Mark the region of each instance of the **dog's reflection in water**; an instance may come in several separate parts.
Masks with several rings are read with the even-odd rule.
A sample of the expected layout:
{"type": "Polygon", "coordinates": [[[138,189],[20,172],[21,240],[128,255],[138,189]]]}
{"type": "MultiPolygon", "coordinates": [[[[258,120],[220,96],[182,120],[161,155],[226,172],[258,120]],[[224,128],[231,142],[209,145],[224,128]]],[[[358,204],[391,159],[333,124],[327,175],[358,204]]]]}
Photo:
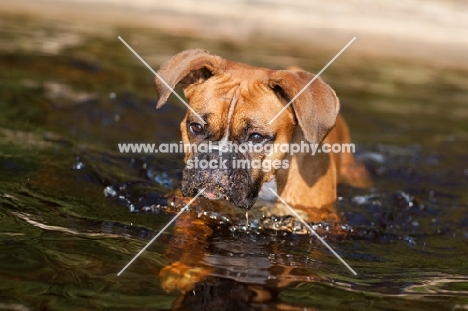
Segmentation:
{"type": "MultiPolygon", "coordinates": [[[[286,310],[304,310],[299,308],[280,302],[277,295],[280,290],[300,281],[305,281],[305,277],[294,276],[293,267],[287,264],[284,252],[280,250],[282,238],[274,239],[265,234],[262,242],[247,235],[240,239],[234,238],[228,229],[230,225],[218,219],[213,219],[212,215],[223,215],[227,218],[238,219],[244,215],[243,210],[236,209],[222,201],[213,201],[205,199],[201,199],[194,202],[190,212],[183,213],[176,221],[173,237],[169,243],[165,256],[168,261],[172,263],[161,270],[159,276],[162,288],[167,292],[177,292],[181,294],[173,305],[172,310],[247,310],[252,303],[265,304],[286,310]],[[201,217],[201,211],[205,211],[206,215],[201,217]],[[223,271],[222,276],[218,274],[219,269],[223,271]],[[224,231],[216,234],[216,230],[224,231]]],[[[311,274],[306,277],[310,281],[321,281],[319,276],[311,274]]],[[[308,256],[320,260],[320,250],[308,256]]]]}

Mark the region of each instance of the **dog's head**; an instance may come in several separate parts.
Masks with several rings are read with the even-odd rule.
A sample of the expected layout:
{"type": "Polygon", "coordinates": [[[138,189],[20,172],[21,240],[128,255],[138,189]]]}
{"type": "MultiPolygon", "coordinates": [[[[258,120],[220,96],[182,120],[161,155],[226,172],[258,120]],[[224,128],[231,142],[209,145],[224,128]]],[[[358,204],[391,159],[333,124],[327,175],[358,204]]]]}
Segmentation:
{"type": "Polygon", "coordinates": [[[200,189],[205,188],[203,195],[211,199],[226,199],[240,207],[248,209],[254,204],[263,183],[273,178],[277,170],[286,168],[282,161],[285,155],[284,149],[272,147],[290,143],[296,123],[300,126],[307,142],[316,144],[320,143],[335,124],[339,108],[339,101],[331,87],[317,77],[309,86],[308,84],[316,76],[304,71],[276,70],[254,67],[229,61],[202,50],[187,50],[174,56],[161,66],[155,81],[159,95],[158,108],[164,105],[175,86],[180,86],[189,102],[190,108],[181,124],[182,140],[184,144],[201,147],[196,150],[189,148],[185,151],[186,167],[183,172],[182,189],[184,196],[194,196],[200,189]],[[277,115],[292,99],[294,101],[281,114],[277,115]]]}

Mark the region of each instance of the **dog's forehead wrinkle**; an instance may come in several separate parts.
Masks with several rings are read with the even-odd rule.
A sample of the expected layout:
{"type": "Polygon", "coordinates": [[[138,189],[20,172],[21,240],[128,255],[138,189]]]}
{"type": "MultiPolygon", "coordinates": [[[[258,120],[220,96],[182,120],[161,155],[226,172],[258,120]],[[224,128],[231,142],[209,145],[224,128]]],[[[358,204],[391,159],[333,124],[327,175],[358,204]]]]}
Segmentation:
{"type": "Polygon", "coordinates": [[[211,81],[209,79],[206,83],[204,88],[198,88],[198,95],[202,97],[205,104],[211,103],[218,105],[222,103],[225,104],[229,104],[232,97],[241,82],[242,81],[236,81],[229,76],[231,75],[225,74],[224,75],[217,77],[211,81]]]}

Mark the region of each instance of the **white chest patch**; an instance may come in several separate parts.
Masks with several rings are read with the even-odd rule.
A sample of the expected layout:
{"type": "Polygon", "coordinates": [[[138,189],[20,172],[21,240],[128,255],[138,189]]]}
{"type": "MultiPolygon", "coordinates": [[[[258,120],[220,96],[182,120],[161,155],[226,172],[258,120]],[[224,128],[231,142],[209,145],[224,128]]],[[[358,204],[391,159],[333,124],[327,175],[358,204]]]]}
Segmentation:
{"type": "Polygon", "coordinates": [[[263,184],[261,189],[259,192],[258,196],[258,200],[268,202],[274,202],[278,199],[276,197],[270,189],[270,188],[276,192],[277,192],[277,183],[275,178],[273,178],[273,179],[263,184]]]}

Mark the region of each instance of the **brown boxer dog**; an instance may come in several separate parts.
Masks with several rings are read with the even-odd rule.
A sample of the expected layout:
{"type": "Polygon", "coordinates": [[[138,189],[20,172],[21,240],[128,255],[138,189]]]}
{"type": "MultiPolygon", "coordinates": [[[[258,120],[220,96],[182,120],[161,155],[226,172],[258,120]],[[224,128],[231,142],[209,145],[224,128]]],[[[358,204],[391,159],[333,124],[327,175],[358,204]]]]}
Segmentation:
{"type": "MultiPolygon", "coordinates": [[[[261,193],[260,199],[276,199],[269,190],[261,187],[272,188],[293,208],[301,210],[309,222],[326,219],[338,220],[333,207],[337,196],[336,191],[338,182],[345,182],[355,186],[365,187],[371,183],[365,167],[355,160],[351,152],[333,153],[318,152],[312,156],[309,152],[291,154],[278,148],[266,153],[266,146],[307,143],[317,146],[321,144],[347,144],[351,142],[348,128],[343,118],[339,115],[340,103],[333,89],[320,78],[316,78],[313,83],[305,87],[316,75],[300,70],[274,70],[233,62],[199,49],[182,51],[162,64],[155,81],[159,97],[157,109],[164,105],[171,93],[171,88],[178,86],[182,88],[190,107],[180,125],[183,143],[196,146],[209,145],[208,150],[186,150],[185,157],[186,166],[183,172],[181,189],[184,196],[195,196],[202,188],[206,189],[202,195],[209,199],[226,200],[239,207],[249,211],[261,193]],[[221,165],[210,167],[198,167],[194,164],[202,160],[221,165]],[[233,148],[245,145],[264,148],[244,150],[233,148]],[[237,160],[261,165],[247,165],[240,167],[235,164],[237,160]],[[292,103],[282,113],[275,117],[293,98],[292,103]]],[[[195,258],[188,259],[186,254],[174,255],[174,250],[194,248],[193,245],[179,245],[166,253],[174,263],[162,270],[160,274],[163,288],[168,291],[176,289],[187,292],[208,273],[208,269],[198,267],[195,258]]],[[[176,233],[187,238],[203,232],[203,236],[212,231],[207,224],[186,214],[177,221],[176,233]]]]}

